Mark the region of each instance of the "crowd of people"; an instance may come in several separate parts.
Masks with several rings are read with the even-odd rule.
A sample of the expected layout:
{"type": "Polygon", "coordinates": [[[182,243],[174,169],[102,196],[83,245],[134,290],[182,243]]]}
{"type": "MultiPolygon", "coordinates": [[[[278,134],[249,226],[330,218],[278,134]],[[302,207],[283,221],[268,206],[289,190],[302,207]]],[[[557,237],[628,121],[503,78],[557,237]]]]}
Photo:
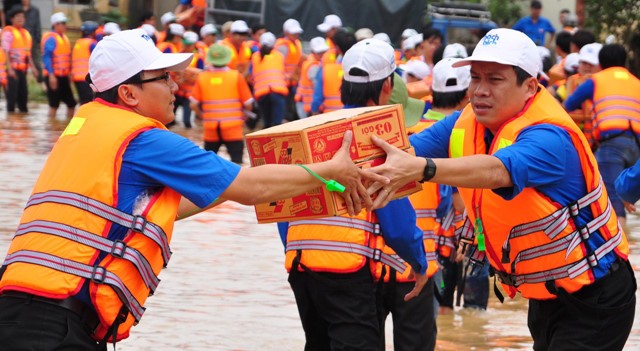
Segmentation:
{"type": "MultiPolygon", "coordinates": [[[[114,23],[83,22],[82,37],[72,47],[65,34],[67,17],[61,12],[51,15],[52,31],[41,36],[42,64],[51,117],[63,101],[71,118],[77,103],[70,88],[73,81],[81,106],[55,146],[32,195],[0,272],[0,322],[19,321],[25,327],[0,329],[0,343],[24,347],[40,334],[40,324],[32,323],[44,314],[73,319],[73,338],[64,339],[68,344],[104,348],[107,341],[122,340],[142,315],[145,298],[156,290],[158,270],[167,263],[173,221],[191,216],[226,200],[257,204],[299,194],[319,186],[303,167],[276,165],[241,169],[245,131],[341,109],[401,103],[414,157],[373,138],[387,153],[387,162],[368,171],[356,170],[348,156],[350,133],[332,161],[310,166],[318,173],[349,185],[345,197],[350,215],[277,224],[285,250],[285,264],[306,337],[305,350],[383,350],[386,316],[392,313],[395,350],[434,350],[437,337],[437,315],[451,312],[463,299],[465,308],[487,309],[490,271],[501,281],[502,291],[495,287],[496,297],[521,295],[529,300],[529,326],[536,350],[622,350],[631,329],[635,310],[635,285],[624,228],[625,208],[631,211],[640,195],[640,81],[625,68],[627,55],[621,44],[596,42],[594,34],[578,27],[573,14],[563,12],[565,28],[558,32],[540,14],[541,2],[531,1],[531,15],[517,22],[512,29],[498,28],[483,34],[474,48],[444,42],[442,33],[432,28],[403,30],[399,47],[395,50],[388,35],[365,28],[346,30],[339,15],[329,14],[316,28],[326,36],[313,38],[305,54],[300,37],[304,30],[295,18],[284,21],[280,39],[261,25],[250,28],[244,20],[230,21],[218,27],[199,22],[189,1],[161,16],[159,29],[152,14],[143,15],[139,29],[123,31],[114,23]],[[184,129],[202,123],[204,151],[169,131],[180,108],[184,129]],[[423,182],[423,190],[409,197],[388,201],[399,187],[414,179],[423,182]],[[214,155],[224,144],[232,162],[214,155]]],[[[37,72],[30,50],[32,43],[24,25],[24,9],[16,7],[7,13],[12,24],[4,27],[2,39],[11,94],[20,111],[26,111],[25,78],[28,69],[37,72]]],[[[47,343],[58,343],[65,325],[51,318],[47,343]]]]}

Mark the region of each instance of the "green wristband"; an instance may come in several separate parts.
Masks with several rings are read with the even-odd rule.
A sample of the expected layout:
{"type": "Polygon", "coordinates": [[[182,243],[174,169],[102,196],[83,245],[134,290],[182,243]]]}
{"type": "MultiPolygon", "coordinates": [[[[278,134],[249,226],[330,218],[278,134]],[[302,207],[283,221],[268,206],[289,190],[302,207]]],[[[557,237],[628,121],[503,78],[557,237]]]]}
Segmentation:
{"type": "Polygon", "coordinates": [[[297,164],[304,169],[310,174],[325,184],[325,186],[329,191],[334,192],[338,192],[343,193],[345,190],[345,186],[334,180],[327,180],[304,165],[303,164],[297,164]]]}

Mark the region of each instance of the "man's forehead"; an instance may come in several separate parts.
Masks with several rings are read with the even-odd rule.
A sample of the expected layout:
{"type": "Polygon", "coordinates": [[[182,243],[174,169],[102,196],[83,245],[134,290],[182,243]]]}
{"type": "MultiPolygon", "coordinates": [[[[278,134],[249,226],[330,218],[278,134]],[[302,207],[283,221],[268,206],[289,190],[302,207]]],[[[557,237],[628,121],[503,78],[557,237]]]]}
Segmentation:
{"type": "Polygon", "coordinates": [[[475,72],[494,72],[506,70],[511,70],[512,65],[503,64],[495,62],[475,61],[471,61],[471,70],[475,72]]]}

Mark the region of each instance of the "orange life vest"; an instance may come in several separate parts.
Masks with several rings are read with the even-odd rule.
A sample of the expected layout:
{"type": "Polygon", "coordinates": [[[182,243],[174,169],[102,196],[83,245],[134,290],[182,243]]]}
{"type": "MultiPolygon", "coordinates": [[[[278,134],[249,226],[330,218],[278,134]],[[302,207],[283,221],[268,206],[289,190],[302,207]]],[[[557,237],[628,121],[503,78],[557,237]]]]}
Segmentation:
{"type": "Polygon", "coordinates": [[[276,50],[282,46],[286,46],[287,50],[287,54],[284,61],[285,65],[285,73],[287,80],[289,86],[295,86],[298,81],[300,73],[300,65],[302,58],[303,51],[302,50],[302,46],[300,40],[291,41],[291,40],[285,37],[286,38],[280,38],[275,42],[274,50],[276,50]]]}
{"type": "Polygon", "coordinates": [[[268,54],[262,57],[260,52],[257,52],[252,55],[252,71],[254,94],[256,99],[271,93],[276,93],[286,96],[289,91],[286,83],[284,58],[281,53],[274,49],[268,54]]]}
{"type": "Polygon", "coordinates": [[[300,78],[296,92],[295,101],[304,103],[303,104],[304,109],[308,114],[311,110],[311,105],[313,98],[314,89],[313,82],[308,76],[308,72],[312,67],[316,67],[320,65],[320,61],[316,59],[314,55],[309,55],[307,59],[303,62],[302,67],[300,78]]]}
{"type": "Polygon", "coordinates": [[[205,71],[200,74],[196,83],[203,94],[201,104],[203,123],[204,141],[211,142],[215,142],[220,141],[220,135],[224,141],[237,141],[243,139],[243,103],[238,88],[238,80],[242,78],[237,70],[233,70],[226,68],[220,69],[215,69],[211,71],[205,71]]]}
{"type": "Polygon", "coordinates": [[[178,53],[179,51],[178,47],[174,44],[172,42],[168,42],[165,41],[157,43],[157,47],[161,52],[165,52],[166,48],[170,49],[170,53],[178,53]]]}
{"type": "Polygon", "coordinates": [[[324,113],[342,109],[343,105],[341,101],[341,95],[340,91],[343,77],[344,74],[342,64],[334,62],[335,63],[327,63],[322,65],[323,73],[323,91],[324,101],[321,110],[324,113]]]}
{"type": "Polygon", "coordinates": [[[71,58],[72,56],[71,72],[73,81],[78,82],[84,82],[85,78],[88,73],[89,64],[88,66],[89,59],[91,52],[91,46],[96,43],[96,40],[92,38],[80,38],[75,42],[72,53],[71,58]]]}
{"type": "Polygon", "coordinates": [[[169,244],[181,195],[168,188],[159,189],[132,213],[126,213],[116,208],[118,201],[118,179],[123,155],[131,140],[144,131],[155,128],[166,129],[163,124],[150,118],[146,118],[122,108],[112,107],[99,102],[91,102],[81,106],[54,146],[28,202],[4,262],[7,267],[0,283],[0,291],[14,290],[55,299],[62,299],[76,295],[88,280],[91,300],[100,320],[100,325],[93,336],[97,340],[101,340],[116,319],[123,319],[117,330],[117,341],[126,338],[132,325],[141,319],[147,297],[154,292],[159,282],[157,276],[170,258],[169,244]],[[114,224],[131,228],[122,240],[112,241],[106,237],[114,224]],[[122,308],[128,312],[119,317],[122,308]],[[98,260],[100,254],[107,255],[98,260]]]}
{"type": "MultiPolygon", "coordinates": [[[[569,112],[569,116],[576,122],[582,131],[592,148],[595,143],[593,135],[593,102],[589,100],[585,100],[582,104],[581,108],[573,111],[569,112]]],[[[578,73],[568,77],[565,85],[567,92],[567,96],[569,96],[584,82],[592,76],[590,75],[582,75],[578,73]]]]}
{"type": "Polygon", "coordinates": [[[285,266],[289,273],[295,265],[294,261],[296,257],[300,265],[297,270],[309,269],[314,272],[349,273],[355,272],[364,267],[369,260],[370,269],[374,270],[378,261],[386,264],[400,272],[404,272],[405,267],[403,261],[382,252],[384,241],[380,231],[380,226],[374,213],[363,210],[356,217],[339,216],[289,222],[289,227],[287,236],[285,266]]]}
{"type": "MultiPolygon", "coordinates": [[[[322,55],[321,60],[322,64],[336,63],[338,55],[338,52],[334,45],[332,46],[330,45],[328,50],[322,55]]],[[[329,43],[329,39],[327,39],[327,43],[329,43]]]]}
{"type": "Polygon", "coordinates": [[[156,44],[159,44],[165,41],[167,35],[168,29],[163,31],[158,31],[156,34],[156,44]]]}
{"type": "MultiPolygon", "coordinates": [[[[557,126],[568,132],[578,153],[588,193],[570,205],[563,207],[549,199],[535,188],[526,188],[512,200],[505,200],[490,189],[476,189],[458,188],[463,199],[470,219],[467,223],[482,223],[475,228],[482,229],[486,244],[486,254],[505,290],[512,298],[518,290],[525,298],[550,299],[557,297],[547,290],[544,283],[554,280],[557,287],[572,293],[595,281],[591,268],[596,266],[600,258],[613,251],[625,260],[628,255],[628,243],[609,201],[607,193],[600,176],[597,163],[586,140],[576,125],[548,91],[541,86],[540,90],[529,102],[521,114],[505,122],[495,136],[488,155],[514,143],[521,130],[533,125],[548,124],[557,126]],[[589,207],[595,218],[583,228],[577,228],[574,219],[584,207],[589,207]],[[605,242],[592,252],[588,252],[583,240],[588,240],[597,230],[605,242]]],[[[469,104],[463,111],[455,125],[450,138],[450,158],[487,153],[484,139],[485,127],[478,123],[469,104]]]]}
{"type": "Polygon", "coordinates": [[[7,86],[8,80],[7,67],[6,69],[7,60],[6,56],[5,51],[0,49],[0,84],[3,86],[7,86]]]}
{"type": "Polygon", "coordinates": [[[198,62],[200,59],[199,53],[197,51],[193,53],[192,59],[188,67],[182,72],[183,76],[182,82],[178,86],[178,90],[176,93],[176,95],[188,98],[191,96],[194,85],[200,70],[197,68],[198,62]]]}
{"type": "Polygon", "coordinates": [[[3,32],[10,31],[13,37],[11,48],[9,51],[9,60],[12,68],[21,71],[26,71],[29,64],[29,57],[31,56],[32,38],[29,32],[24,28],[19,28],[8,25],[3,28],[3,32]]]}
{"type": "Polygon", "coordinates": [[[395,51],[394,49],[394,56],[396,65],[399,65],[405,63],[405,60],[403,56],[403,52],[400,50],[396,49],[395,51]]]}
{"type": "MultiPolygon", "coordinates": [[[[71,71],[71,45],[68,37],[64,34],[61,35],[55,32],[47,32],[42,36],[41,45],[41,52],[44,52],[44,47],[47,40],[52,37],[56,40],[56,47],[53,53],[52,62],[54,72],[52,73],[56,76],[61,77],[68,77],[71,71]]],[[[51,73],[44,69],[43,71],[44,77],[51,73]]]]}
{"type": "Polygon", "coordinates": [[[567,79],[564,68],[565,67],[566,57],[559,62],[552,66],[549,70],[548,74],[550,79],[549,80],[549,85],[551,85],[555,83],[560,80],[567,79]]]}
{"type": "Polygon", "coordinates": [[[600,140],[602,132],[617,132],[632,131],[636,136],[640,136],[640,80],[633,76],[629,71],[622,67],[611,67],[592,75],[592,79],[594,83],[593,101],[594,103],[594,136],[596,140],[600,140]]]}
{"type": "Polygon", "coordinates": [[[231,59],[226,66],[232,69],[237,69],[243,73],[247,66],[252,54],[251,49],[246,42],[243,42],[239,51],[238,51],[228,37],[219,43],[226,46],[230,49],[232,54],[231,59]]]}

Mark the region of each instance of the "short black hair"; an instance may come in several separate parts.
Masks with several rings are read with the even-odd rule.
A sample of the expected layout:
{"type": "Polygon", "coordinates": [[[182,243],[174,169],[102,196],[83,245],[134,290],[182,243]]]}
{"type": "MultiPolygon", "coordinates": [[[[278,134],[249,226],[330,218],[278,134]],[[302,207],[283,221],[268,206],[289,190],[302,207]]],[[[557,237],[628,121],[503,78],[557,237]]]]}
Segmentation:
{"type": "Polygon", "coordinates": [[[572,12],[568,9],[566,8],[565,8],[561,10],[560,13],[563,14],[567,14],[572,12]]]}
{"type": "Polygon", "coordinates": [[[18,4],[13,6],[12,6],[8,12],[7,13],[7,18],[11,19],[12,18],[16,15],[22,13],[24,14],[25,12],[23,7],[21,7],[23,6],[18,4]]]}
{"type": "Polygon", "coordinates": [[[608,44],[603,46],[599,52],[598,56],[600,65],[602,69],[613,67],[625,67],[627,59],[627,53],[625,49],[622,45],[618,44],[608,44]]]}
{"type": "MultiPolygon", "coordinates": [[[[341,102],[346,105],[366,106],[367,102],[370,100],[379,105],[379,98],[384,82],[391,77],[391,83],[393,88],[393,72],[391,75],[383,79],[366,83],[357,83],[346,81],[343,77],[341,88],[341,102]]],[[[369,75],[368,73],[356,67],[349,69],[349,74],[353,76],[360,76],[365,77],[369,75]]]]}
{"type": "Polygon", "coordinates": [[[343,29],[339,29],[336,33],[332,39],[335,44],[343,55],[354,45],[357,41],[354,34],[343,29]]]}
{"type": "Polygon", "coordinates": [[[140,17],[140,23],[144,22],[148,20],[149,20],[154,17],[154,15],[153,11],[149,10],[144,10],[140,17]]]}
{"type": "Polygon", "coordinates": [[[566,31],[561,31],[563,32],[558,33],[556,37],[555,42],[556,46],[560,48],[563,52],[568,53],[571,51],[570,46],[572,38],[572,34],[566,31]]]}
{"type": "Polygon", "coordinates": [[[433,58],[432,59],[434,67],[435,65],[436,64],[443,59],[444,49],[445,51],[445,45],[442,45],[436,49],[433,54],[433,58]]]}
{"type": "Polygon", "coordinates": [[[522,86],[522,85],[526,79],[533,77],[523,69],[517,66],[512,66],[516,74],[516,81],[518,86],[522,86]]]}
{"type": "Polygon", "coordinates": [[[532,2],[531,0],[530,8],[536,9],[540,9],[542,8],[542,4],[541,2],[537,0],[533,0],[532,2]]]}
{"type": "Polygon", "coordinates": [[[577,31],[573,34],[573,35],[571,39],[571,43],[573,43],[578,47],[576,48],[581,49],[584,45],[588,44],[593,43],[596,41],[595,36],[593,33],[587,30],[582,29],[577,31]]]}
{"type": "MultiPolygon", "coordinates": [[[[142,70],[134,75],[123,82],[113,87],[102,92],[94,92],[94,98],[100,98],[108,102],[113,104],[117,103],[118,95],[118,89],[120,85],[125,84],[131,84],[134,82],[142,80],[142,70]]],[[[92,82],[88,73],[85,79],[87,83],[91,84],[92,82]]]]}
{"type": "Polygon", "coordinates": [[[461,91],[449,92],[433,92],[432,97],[432,106],[435,108],[456,108],[465,98],[467,94],[467,89],[461,91]]]}
{"type": "Polygon", "coordinates": [[[254,34],[259,31],[259,30],[264,29],[266,30],[266,26],[263,24],[255,24],[257,25],[253,25],[251,28],[252,33],[254,34]]]}
{"type": "Polygon", "coordinates": [[[439,38],[442,42],[443,40],[443,34],[437,29],[429,27],[430,28],[426,28],[423,32],[423,40],[428,40],[434,38],[439,38]]]}
{"type": "Polygon", "coordinates": [[[542,71],[544,72],[548,72],[551,68],[553,66],[553,62],[551,58],[552,57],[546,56],[542,59],[542,71]]]}

